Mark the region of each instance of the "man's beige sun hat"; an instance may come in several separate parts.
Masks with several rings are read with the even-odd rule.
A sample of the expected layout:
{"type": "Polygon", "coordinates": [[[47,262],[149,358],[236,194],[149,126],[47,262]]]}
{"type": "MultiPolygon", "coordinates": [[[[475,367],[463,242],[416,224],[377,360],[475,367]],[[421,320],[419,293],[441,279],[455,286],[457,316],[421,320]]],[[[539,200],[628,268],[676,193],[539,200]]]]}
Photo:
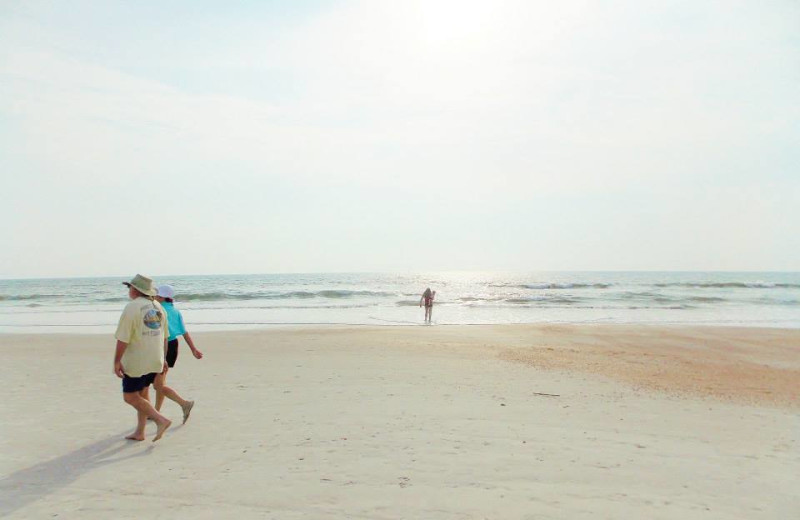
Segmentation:
{"type": "Polygon", "coordinates": [[[129,282],[123,282],[123,285],[134,288],[143,294],[147,296],[155,296],[157,291],[153,286],[153,280],[149,278],[139,274],[138,274],[129,282]]]}

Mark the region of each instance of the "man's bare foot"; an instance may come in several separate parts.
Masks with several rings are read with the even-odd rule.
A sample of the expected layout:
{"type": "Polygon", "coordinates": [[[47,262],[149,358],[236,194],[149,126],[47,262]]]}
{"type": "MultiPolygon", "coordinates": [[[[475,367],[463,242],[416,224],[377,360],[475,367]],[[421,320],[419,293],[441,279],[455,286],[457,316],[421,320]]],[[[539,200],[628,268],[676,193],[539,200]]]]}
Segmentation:
{"type": "Polygon", "coordinates": [[[157,432],[155,437],[154,437],[152,442],[158,441],[163,435],[167,429],[171,426],[172,422],[167,419],[162,423],[157,423],[157,432]]]}
{"type": "Polygon", "coordinates": [[[183,414],[183,424],[185,424],[189,417],[192,409],[194,405],[194,401],[187,401],[187,403],[183,408],[182,406],[183,414]]]}
{"type": "Polygon", "coordinates": [[[144,441],[145,437],[143,433],[142,434],[135,432],[125,437],[125,439],[129,440],[140,441],[144,441]]]}

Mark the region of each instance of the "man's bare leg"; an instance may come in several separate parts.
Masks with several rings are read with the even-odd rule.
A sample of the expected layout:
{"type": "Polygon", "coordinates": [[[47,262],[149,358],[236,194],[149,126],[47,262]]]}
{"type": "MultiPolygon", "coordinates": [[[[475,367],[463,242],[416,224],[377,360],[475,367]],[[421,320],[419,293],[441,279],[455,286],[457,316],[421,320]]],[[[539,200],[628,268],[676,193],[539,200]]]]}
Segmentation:
{"type": "MultiPolygon", "coordinates": [[[[147,419],[147,415],[143,411],[137,410],[137,427],[133,433],[125,437],[127,440],[144,441],[145,439],[145,431],[147,419]]],[[[147,387],[139,392],[139,395],[144,399],[148,399],[147,387]]]]}
{"type": "MultiPolygon", "coordinates": [[[[142,396],[145,400],[150,401],[149,396],[149,391],[150,387],[149,386],[143,390],[142,396]]],[[[146,420],[153,421],[153,419],[149,417],[146,417],[146,420]]],[[[159,408],[156,410],[160,412],[159,408]]]]}
{"type": "Polygon", "coordinates": [[[148,400],[145,399],[141,392],[135,392],[123,393],[124,401],[133,407],[137,410],[137,430],[130,436],[126,437],[135,440],[143,440],[144,436],[144,427],[141,422],[146,422],[146,418],[149,417],[155,421],[157,426],[157,433],[153,440],[154,442],[160,439],[166,430],[171,425],[171,421],[155,410],[148,400]],[[140,431],[141,427],[141,435],[142,439],[139,439],[137,435],[140,431]],[[144,421],[141,420],[142,416],[144,416],[144,421]]]}

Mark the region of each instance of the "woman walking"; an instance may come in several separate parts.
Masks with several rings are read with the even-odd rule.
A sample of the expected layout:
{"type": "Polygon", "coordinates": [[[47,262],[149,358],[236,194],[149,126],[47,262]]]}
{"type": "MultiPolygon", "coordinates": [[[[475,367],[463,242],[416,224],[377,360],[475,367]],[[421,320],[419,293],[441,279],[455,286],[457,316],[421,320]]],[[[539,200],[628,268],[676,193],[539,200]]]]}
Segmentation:
{"type": "Polygon", "coordinates": [[[194,401],[185,400],[173,389],[165,385],[168,371],[175,365],[178,355],[178,337],[183,336],[196,359],[200,359],[204,356],[195,346],[191,337],[185,327],[182,315],[178,309],[174,307],[175,290],[169,285],[162,285],[157,288],[156,300],[163,306],[167,316],[169,333],[166,356],[167,369],[156,377],[154,384],[156,391],[156,410],[160,410],[165,397],[167,397],[180,405],[183,411],[183,423],[188,420],[194,401]]]}

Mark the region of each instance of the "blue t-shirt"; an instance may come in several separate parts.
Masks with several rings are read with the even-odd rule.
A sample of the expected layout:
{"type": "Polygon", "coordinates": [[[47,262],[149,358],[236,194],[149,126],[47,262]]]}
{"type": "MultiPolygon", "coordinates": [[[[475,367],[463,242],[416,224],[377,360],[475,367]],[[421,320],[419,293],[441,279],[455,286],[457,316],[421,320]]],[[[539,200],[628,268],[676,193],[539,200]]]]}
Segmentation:
{"type": "Polygon", "coordinates": [[[171,341],[186,333],[185,325],[180,311],[174,307],[173,303],[163,301],[162,306],[166,312],[168,323],[168,327],[169,335],[168,340],[171,341]]]}

